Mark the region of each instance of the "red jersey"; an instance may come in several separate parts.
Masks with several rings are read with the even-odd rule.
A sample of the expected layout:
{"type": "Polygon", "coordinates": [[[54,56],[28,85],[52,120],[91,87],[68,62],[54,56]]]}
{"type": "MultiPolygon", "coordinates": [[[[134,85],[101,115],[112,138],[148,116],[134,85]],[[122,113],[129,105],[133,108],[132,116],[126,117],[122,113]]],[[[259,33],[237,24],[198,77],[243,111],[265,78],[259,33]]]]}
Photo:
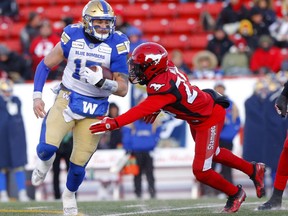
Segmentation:
{"type": "Polygon", "coordinates": [[[156,76],[147,85],[147,90],[148,96],[145,100],[122,115],[116,118],[116,120],[120,127],[135,121],[136,120],[144,117],[160,110],[170,114],[176,118],[187,121],[192,127],[205,126],[211,126],[219,121],[223,119],[221,115],[225,115],[225,110],[219,105],[215,105],[214,99],[207,93],[201,90],[196,86],[192,85],[186,75],[178,70],[175,65],[170,65],[167,71],[156,76]]]}

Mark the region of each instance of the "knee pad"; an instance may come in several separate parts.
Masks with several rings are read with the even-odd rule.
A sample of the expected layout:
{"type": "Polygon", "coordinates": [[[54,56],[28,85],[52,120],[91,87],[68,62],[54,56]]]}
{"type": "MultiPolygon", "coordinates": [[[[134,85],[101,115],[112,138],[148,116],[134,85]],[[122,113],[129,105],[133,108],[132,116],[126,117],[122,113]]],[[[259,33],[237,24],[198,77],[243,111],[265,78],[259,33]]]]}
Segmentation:
{"type": "Polygon", "coordinates": [[[37,154],[38,156],[41,160],[46,161],[50,159],[58,149],[57,147],[46,143],[40,142],[37,147],[37,154]]]}
{"type": "Polygon", "coordinates": [[[85,176],[85,167],[77,165],[71,162],[70,161],[69,170],[68,172],[66,186],[69,190],[74,192],[77,191],[83,180],[85,176]]]}
{"type": "Polygon", "coordinates": [[[69,168],[69,172],[75,176],[80,176],[84,174],[85,174],[85,167],[77,165],[71,162],[70,161],[69,168]]]}

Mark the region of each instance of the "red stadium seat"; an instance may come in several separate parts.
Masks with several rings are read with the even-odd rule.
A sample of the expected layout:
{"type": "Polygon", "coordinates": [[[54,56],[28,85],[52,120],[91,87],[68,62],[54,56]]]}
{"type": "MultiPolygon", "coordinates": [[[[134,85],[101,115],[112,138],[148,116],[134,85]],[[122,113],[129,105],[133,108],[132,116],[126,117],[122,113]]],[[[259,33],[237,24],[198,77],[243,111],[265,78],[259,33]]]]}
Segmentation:
{"type": "Polygon", "coordinates": [[[150,8],[151,16],[154,18],[160,17],[161,18],[171,18],[176,17],[177,13],[176,8],[177,5],[174,3],[154,3],[156,4],[151,4],[150,8]]]}
{"type": "Polygon", "coordinates": [[[1,43],[7,46],[10,50],[15,51],[19,53],[23,52],[22,51],[21,48],[22,50],[21,46],[20,41],[19,39],[11,39],[7,40],[1,41],[1,43]]]}
{"type": "Polygon", "coordinates": [[[210,15],[216,18],[222,10],[224,6],[224,3],[222,2],[217,2],[213,3],[207,3],[203,4],[203,11],[205,11],[209,13],[210,15]]]}
{"type": "Polygon", "coordinates": [[[179,17],[188,17],[199,18],[201,13],[202,13],[204,8],[202,3],[179,3],[177,6],[177,13],[179,17]]]}
{"type": "Polygon", "coordinates": [[[150,42],[154,42],[158,43],[159,42],[161,37],[162,37],[162,35],[152,34],[146,34],[142,37],[145,39],[150,42]]]}
{"type": "Polygon", "coordinates": [[[189,36],[188,43],[190,48],[193,49],[199,50],[201,49],[205,49],[208,43],[209,37],[209,35],[207,34],[197,34],[189,36]]]}
{"type": "Polygon", "coordinates": [[[172,35],[162,36],[160,39],[159,44],[163,45],[167,50],[178,49],[188,49],[189,47],[188,43],[188,39],[187,35],[182,34],[180,35],[172,35]]]}
{"type": "MultiPolygon", "coordinates": [[[[61,6],[62,5],[58,6],[54,6],[46,8],[43,13],[43,17],[44,17],[53,21],[55,21],[59,20],[64,17],[69,16],[71,16],[71,7],[66,5],[65,6],[61,6]]],[[[79,11],[79,14],[81,14],[81,11],[79,11]]]]}
{"type": "Polygon", "coordinates": [[[194,32],[198,24],[196,20],[192,18],[178,18],[170,21],[169,24],[170,32],[175,33],[190,33],[194,32]]]}
{"type": "Polygon", "coordinates": [[[42,14],[44,11],[44,7],[40,6],[35,6],[37,7],[33,6],[34,7],[30,6],[28,7],[27,7],[20,9],[19,13],[20,17],[20,20],[23,21],[27,21],[29,17],[29,14],[32,12],[36,12],[40,14],[42,14]]]}
{"type": "Polygon", "coordinates": [[[150,15],[150,8],[149,4],[145,3],[141,4],[131,4],[126,6],[124,10],[125,12],[125,17],[127,17],[129,19],[133,18],[134,19],[140,18],[138,19],[148,18],[150,15]]]}
{"type": "Polygon", "coordinates": [[[183,53],[183,58],[185,63],[191,68],[193,65],[193,57],[200,51],[196,50],[198,51],[190,50],[184,50],[183,53]]]}
{"type": "Polygon", "coordinates": [[[160,34],[162,35],[169,32],[169,28],[168,25],[169,23],[167,19],[148,19],[150,20],[145,20],[138,22],[134,22],[136,26],[137,27],[142,30],[143,34],[160,34]]]}
{"type": "Polygon", "coordinates": [[[12,24],[10,29],[9,27],[10,38],[11,37],[16,39],[17,37],[18,39],[22,30],[26,24],[25,22],[19,22],[17,23],[13,23],[13,26],[12,24]]]}

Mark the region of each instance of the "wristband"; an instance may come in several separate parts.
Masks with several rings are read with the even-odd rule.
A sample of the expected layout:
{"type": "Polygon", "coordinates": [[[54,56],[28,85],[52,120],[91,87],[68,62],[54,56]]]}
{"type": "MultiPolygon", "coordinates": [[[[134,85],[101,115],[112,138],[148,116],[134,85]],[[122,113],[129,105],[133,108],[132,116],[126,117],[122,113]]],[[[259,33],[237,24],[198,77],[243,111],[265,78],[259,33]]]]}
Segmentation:
{"type": "Polygon", "coordinates": [[[97,84],[96,82],[95,86],[104,90],[107,90],[112,92],[113,93],[117,91],[118,89],[118,83],[116,81],[107,79],[103,78],[105,79],[101,79],[97,84]]]}
{"type": "Polygon", "coordinates": [[[42,99],[42,92],[36,91],[34,92],[33,93],[33,100],[36,99],[42,99]]]}

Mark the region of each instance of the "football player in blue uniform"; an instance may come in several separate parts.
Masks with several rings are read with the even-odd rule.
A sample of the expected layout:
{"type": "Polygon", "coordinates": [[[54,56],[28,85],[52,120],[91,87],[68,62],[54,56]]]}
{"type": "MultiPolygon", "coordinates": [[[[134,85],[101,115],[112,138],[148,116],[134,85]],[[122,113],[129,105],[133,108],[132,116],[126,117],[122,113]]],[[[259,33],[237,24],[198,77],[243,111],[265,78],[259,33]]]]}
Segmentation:
{"type": "Polygon", "coordinates": [[[62,139],[68,131],[73,130],[73,148],[70,160],[70,168],[67,175],[66,186],[62,195],[63,207],[64,215],[77,215],[78,211],[75,195],[85,176],[85,168],[91,157],[96,150],[100,136],[91,134],[89,130],[90,125],[95,122],[95,118],[101,116],[106,116],[109,104],[108,97],[112,94],[123,97],[127,94],[128,88],[128,67],[126,63],[129,50],[129,41],[126,35],[120,32],[114,30],[116,18],[112,8],[105,0],[92,0],[83,8],[82,17],[82,23],[68,25],[62,33],[61,40],[53,49],[39,64],[36,70],[34,81],[33,106],[34,112],[37,118],[44,118],[41,131],[39,144],[37,146],[37,154],[39,158],[37,165],[32,174],[32,184],[36,186],[40,185],[43,181],[53,162],[57,150],[62,139]],[[42,91],[48,74],[52,68],[62,62],[63,60],[67,60],[67,65],[64,70],[61,85],[53,90],[58,94],[54,103],[50,110],[46,114],[44,101],[42,99],[42,91]],[[108,67],[113,74],[113,79],[106,79],[103,75],[101,66],[108,67]],[[96,64],[97,72],[92,71],[90,67],[96,64]]]}

